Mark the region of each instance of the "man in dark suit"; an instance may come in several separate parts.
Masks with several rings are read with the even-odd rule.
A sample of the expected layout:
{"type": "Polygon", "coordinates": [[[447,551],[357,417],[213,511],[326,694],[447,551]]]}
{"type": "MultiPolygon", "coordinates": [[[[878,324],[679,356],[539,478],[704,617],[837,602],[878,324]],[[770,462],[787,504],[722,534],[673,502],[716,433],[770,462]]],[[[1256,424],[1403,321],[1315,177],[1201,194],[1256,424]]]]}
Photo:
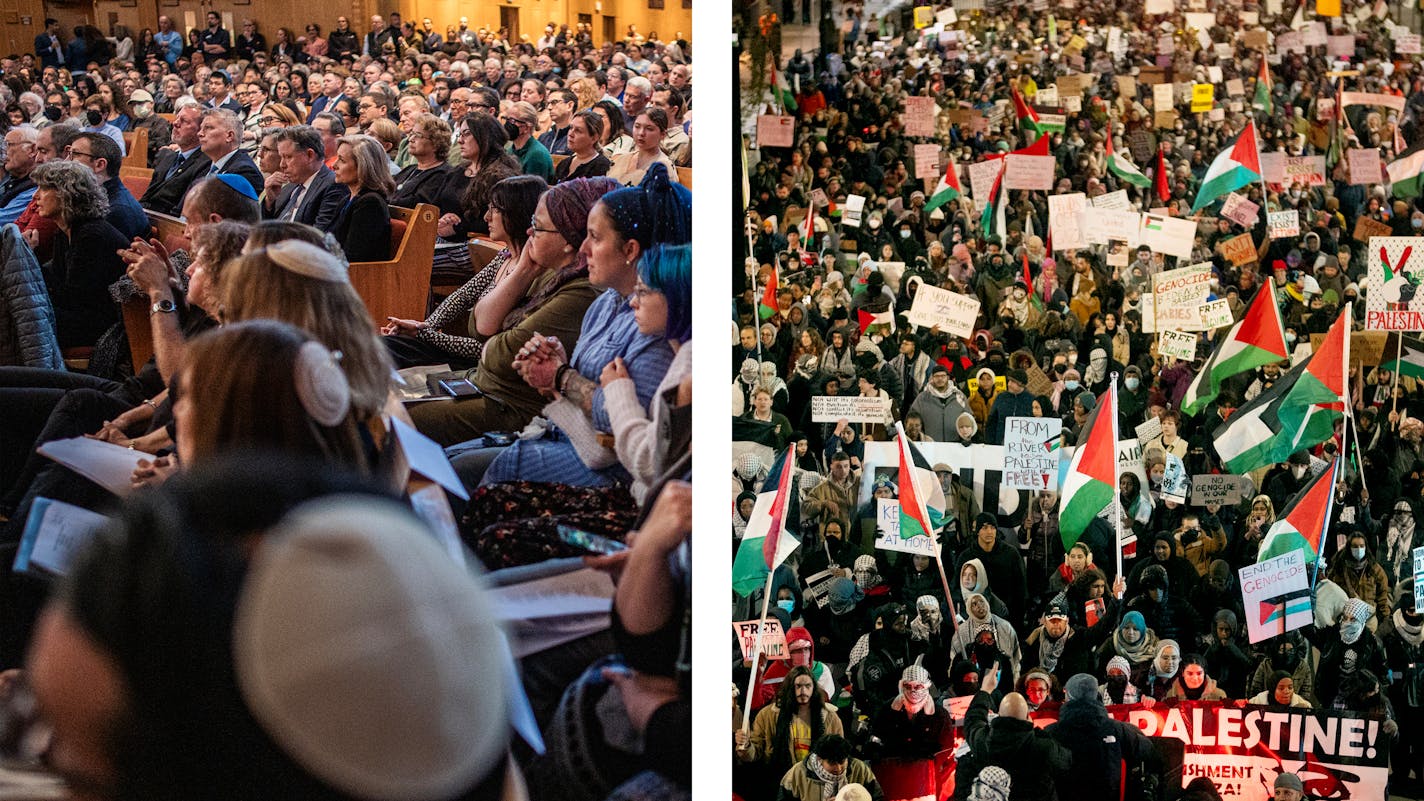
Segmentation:
{"type": "Polygon", "coordinates": [[[306,121],[309,125],[315,120],[316,116],[324,111],[336,111],[335,104],[344,97],[342,90],[344,84],[342,77],[334,72],[327,72],[321,80],[321,95],[314,100],[306,121]]]}
{"type": "Polygon", "coordinates": [[[262,208],[263,218],[305,223],[324,231],[332,227],[350,194],[347,188],[336,183],[334,173],[324,163],[324,148],[321,134],[311,126],[302,125],[286,128],[278,135],[277,144],[281,170],[267,179],[265,198],[271,199],[262,208]]]}
{"type": "Polygon", "coordinates": [[[151,181],[139,203],[148,210],[175,216],[179,214],[183,197],[190,185],[199,178],[207,175],[210,163],[199,147],[199,132],[202,110],[196,106],[188,106],[176,113],[172,126],[172,143],[178,150],[162,149],[154,165],[151,181]]]}
{"type": "Polygon", "coordinates": [[[206,175],[235,174],[247,180],[255,193],[259,192],[263,184],[263,178],[260,171],[247,153],[239,149],[244,123],[229,109],[208,109],[203,111],[199,131],[199,140],[202,151],[210,162],[206,175]]]}
{"type": "Polygon", "coordinates": [[[59,38],[60,28],[58,21],[48,17],[45,21],[45,30],[35,37],[34,44],[35,55],[40,58],[42,67],[60,67],[64,65],[64,50],[59,38]]]}

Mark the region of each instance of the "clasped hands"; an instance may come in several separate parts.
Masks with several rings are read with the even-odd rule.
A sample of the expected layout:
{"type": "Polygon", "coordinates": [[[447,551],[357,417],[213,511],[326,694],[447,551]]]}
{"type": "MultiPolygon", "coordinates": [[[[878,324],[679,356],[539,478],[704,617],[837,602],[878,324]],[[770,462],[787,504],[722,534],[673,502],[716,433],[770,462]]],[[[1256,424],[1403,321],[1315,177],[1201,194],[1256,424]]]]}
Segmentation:
{"type": "Polygon", "coordinates": [[[568,363],[569,359],[563,345],[556,336],[546,337],[536,331],[531,338],[520,348],[512,364],[516,372],[532,387],[545,394],[552,396],[557,391],[554,382],[558,368],[568,363]]]}

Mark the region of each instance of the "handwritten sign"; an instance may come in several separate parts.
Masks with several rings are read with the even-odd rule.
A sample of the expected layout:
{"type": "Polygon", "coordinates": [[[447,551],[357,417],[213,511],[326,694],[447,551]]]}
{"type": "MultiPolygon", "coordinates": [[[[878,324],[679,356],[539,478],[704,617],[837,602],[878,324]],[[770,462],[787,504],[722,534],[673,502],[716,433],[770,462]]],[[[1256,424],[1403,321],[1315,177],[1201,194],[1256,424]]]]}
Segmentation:
{"type": "Polygon", "coordinates": [[[1392,228],[1386,223],[1362,215],[1357,220],[1352,236],[1356,241],[1367,242],[1372,238],[1389,236],[1392,232],[1392,228]]]}
{"type": "Polygon", "coordinates": [[[937,181],[942,175],[939,161],[940,155],[940,147],[937,143],[922,144],[914,144],[915,178],[937,181]]]}
{"type": "Polygon", "coordinates": [[[936,553],[936,544],[930,535],[919,535],[906,539],[900,536],[900,502],[892,498],[878,498],[876,523],[877,533],[875,548],[880,549],[934,557],[936,553]]]}
{"type": "Polygon", "coordinates": [[[1269,212],[1267,220],[1269,239],[1292,238],[1298,236],[1300,231],[1298,210],[1293,209],[1282,211],[1269,212]]]}
{"type": "Polygon", "coordinates": [[[1243,499],[1250,480],[1242,476],[1221,474],[1204,474],[1193,476],[1189,503],[1194,506],[1226,506],[1240,503],[1243,499]]]}
{"type": "Polygon", "coordinates": [[[1005,157],[1004,189],[1022,189],[1048,191],[1053,188],[1054,174],[1057,162],[1053,156],[1009,155],[1005,157]]]}
{"type": "Polygon", "coordinates": [[[1371,184],[1380,183],[1382,179],[1382,168],[1379,150],[1375,148],[1355,148],[1347,151],[1348,165],[1351,184],[1371,184]]]}
{"type": "Polygon", "coordinates": [[[885,398],[850,396],[812,396],[812,422],[837,422],[842,419],[852,423],[884,423],[891,410],[891,399],[885,398]]]}
{"type": "Polygon", "coordinates": [[[1297,184],[1305,186],[1323,186],[1326,182],[1325,156],[1299,156],[1285,158],[1283,164],[1283,184],[1290,185],[1297,184]]]}
{"type": "Polygon", "coordinates": [[[1413,568],[1412,572],[1414,582],[1413,593],[1416,610],[1424,609],[1424,546],[1413,548],[1412,555],[1413,568]]]}
{"type": "Polygon", "coordinates": [[[978,203],[983,204],[987,202],[992,192],[994,182],[1004,166],[1001,160],[986,161],[970,163],[968,167],[971,195],[978,203]]]}
{"type": "Polygon", "coordinates": [[[966,338],[972,336],[975,322],[979,316],[980,302],[977,298],[958,294],[929,284],[921,284],[916,292],[914,301],[907,315],[908,321],[914,325],[931,328],[938,325],[941,331],[956,336],[966,338]]]}
{"type": "Polygon", "coordinates": [[[1198,310],[1204,327],[1208,330],[1223,327],[1228,327],[1234,324],[1234,319],[1228,300],[1220,299],[1201,305],[1198,310]]]}
{"type": "Polygon", "coordinates": [[[1314,621],[1307,568],[1304,563],[1304,552],[1297,549],[1283,555],[1241,568],[1239,577],[1248,627],[1248,639],[1252,644],[1307,625],[1314,621]]]}
{"type": "Polygon", "coordinates": [[[1229,97],[1243,97],[1245,93],[1242,79],[1229,79],[1226,83],[1227,93],[1229,97]]]}
{"type": "Polygon", "coordinates": [[[933,97],[921,96],[908,96],[905,100],[905,135],[910,136],[919,136],[926,137],[933,136],[935,132],[935,105],[933,97]]]}
{"type": "Polygon", "coordinates": [[[1421,54],[1421,36],[1418,34],[1406,34],[1395,37],[1395,49],[1398,54],[1406,55],[1421,54]]]}
{"type": "Polygon", "coordinates": [[[1014,489],[1037,490],[1057,490],[1061,448],[1062,419],[1054,417],[1011,417],[1006,419],[1003,439],[1004,453],[1003,486],[1014,489]]]}
{"type": "Polygon", "coordinates": [[[1179,359],[1189,361],[1195,358],[1197,335],[1190,333],[1186,333],[1168,329],[1158,331],[1159,341],[1159,355],[1170,356],[1179,359]]]}
{"type": "Polygon", "coordinates": [[[1260,210],[1259,206],[1239,193],[1233,192],[1226,197],[1221,211],[1222,215],[1248,228],[1254,225],[1260,210]]]}
{"type": "Polygon", "coordinates": [[[759,147],[794,147],[795,135],[795,117],[790,115],[759,115],[757,122],[757,143],[759,147]]]}
{"type": "Polygon", "coordinates": [[[1083,233],[1081,215],[1087,207],[1087,199],[1084,193],[1048,195],[1049,224],[1054,251],[1084,248],[1089,244],[1083,233]]]}
{"type": "MultiPolygon", "coordinates": [[[[766,618],[764,622],[766,629],[762,636],[761,653],[767,660],[788,660],[789,654],[785,634],[782,630],[779,621],[773,618],[766,618]]],[[[739,622],[733,622],[732,626],[741,646],[741,652],[744,659],[751,660],[755,651],[760,621],[751,620],[739,622]]]]}
{"type": "Polygon", "coordinates": [[[1157,112],[1166,111],[1174,107],[1174,92],[1172,84],[1168,83],[1161,83],[1153,86],[1153,109],[1157,112]]]}
{"type": "Polygon", "coordinates": [[[1148,213],[1142,215],[1139,241],[1154,251],[1182,259],[1190,258],[1196,231],[1197,221],[1193,219],[1183,219],[1148,213]]]}
{"type": "Polygon", "coordinates": [[[1245,233],[1220,242],[1218,246],[1219,253],[1235,266],[1242,266],[1255,262],[1258,258],[1258,252],[1250,233],[1245,233]]]}
{"type": "Polygon", "coordinates": [[[1214,92],[1215,86],[1212,84],[1207,83],[1193,85],[1192,90],[1191,111],[1194,113],[1203,113],[1211,110],[1214,104],[1214,92]]]}
{"type": "Polygon", "coordinates": [[[1185,331],[1197,331],[1203,328],[1199,307],[1207,302],[1212,278],[1211,263],[1205,262],[1156,274],[1154,280],[1155,326],[1160,333],[1170,330],[1185,331]]]}

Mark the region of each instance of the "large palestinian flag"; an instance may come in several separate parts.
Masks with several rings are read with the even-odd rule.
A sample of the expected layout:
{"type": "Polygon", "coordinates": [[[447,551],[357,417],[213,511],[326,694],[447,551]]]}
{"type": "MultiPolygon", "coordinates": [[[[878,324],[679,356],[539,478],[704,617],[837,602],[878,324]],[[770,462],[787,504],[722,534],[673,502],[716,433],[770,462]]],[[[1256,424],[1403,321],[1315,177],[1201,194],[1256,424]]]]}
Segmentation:
{"type": "Polygon", "coordinates": [[[1260,180],[1262,176],[1259,160],[1259,149],[1254,123],[1249,123],[1244,131],[1224,150],[1213,160],[1204,178],[1191,211],[1196,212],[1229,193],[1260,180]]]}
{"type": "Polygon", "coordinates": [[[1115,151],[1112,142],[1111,123],[1107,127],[1105,147],[1107,164],[1109,171],[1122,181],[1141,188],[1149,187],[1152,182],[1129,159],[1115,151]]]}
{"type": "Polygon", "coordinates": [[[1115,384],[1097,404],[1082,429],[1064,480],[1061,497],[1059,531],[1065,550],[1071,549],[1095,517],[1113,502],[1117,489],[1117,462],[1118,420],[1115,384]]]}
{"type": "Polygon", "coordinates": [[[925,214],[929,213],[952,200],[962,197],[963,193],[957,173],[956,164],[951,160],[946,167],[945,175],[941,179],[932,196],[921,211],[925,214]]]}
{"type": "Polygon", "coordinates": [[[899,464],[897,478],[900,515],[899,531],[902,539],[910,539],[919,535],[933,536],[943,523],[946,503],[939,479],[926,459],[906,436],[902,424],[896,423],[899,464]]]}
{"type": "Polygon", "coordinates": [[[799,518],[799,494],[792,481],[795,461],[789,457],[794,449],[788,447],[774,464],[763,485],[764,491],[759,494],[743,538],[734,560],[732,575],[732,587],[740,596],[746,597],[765,584],[767,575],[784,561],[799,545],[799,541],[787,528],[799,518]]]}
{"type": "Polygon", "coordinates": [[[1216,346],[1208,360],[1194,378],[1182,400],[1181,411],[1194,417],[1217,397],[1222,384],[1227,378],[1257,367],[1287,359],[1288,353],[1284,337],[1283,321],[1271,287],[1260,288],[1242,319],[1234,324],[1216,346]]]}
{"type": "Polygon", "coordinates": [[[1298,549],[1304,552],[1304,560],[1307,565],[1314,563],[1320,558],[1324,535],[1329,525],[1339,465],[1338,455],[1326,469],[1312,479],[1291,501],[1268,531],[1260,549],[1257,562],[1284,555],[1298,549]]]}

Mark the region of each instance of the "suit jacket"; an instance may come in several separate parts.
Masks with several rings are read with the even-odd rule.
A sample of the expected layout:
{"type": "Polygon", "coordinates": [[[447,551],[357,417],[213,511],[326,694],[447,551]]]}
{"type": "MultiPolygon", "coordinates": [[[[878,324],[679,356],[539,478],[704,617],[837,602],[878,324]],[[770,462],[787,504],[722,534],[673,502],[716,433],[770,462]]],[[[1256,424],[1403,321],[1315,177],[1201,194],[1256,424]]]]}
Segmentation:
{"type": "Polygon", "coordinates": [[[235,152],[219,172],[221,174],[230,174],[237,175],[247,180],[252,187],[254,195],[260,195],[264,186],[264,179],[257,165],[247,153],[239,149],[235,152]]]}
{"type": "MultiPolygon", "coordinates": [[[[308,188],[297,201],[296,222],[311,225],[323,231],[329,231],[350,195],[347,188],[335,182],[334,173],[323,165],[319,169],[308,188]]],[[[263,218],[268,219],[288,219],[290,206],[299,184],[288,185],[280,192],[272,209],[263,208],[263,218]]]]}
{"type": "Polygon", "coordinates": [[[368,190],[362,192],[353,198],[348,195],[330,229],[351,262],[386,261],[391,255],[391,231],[389,207],[385,198],[377,192],[368,190]]]}
{"type": "Polygon", "coordinates": [[[206,175],[212,162],[199,149],[171,176],[165,177],[181,155],[177,152],[164,150],[159,155],[154,167],[151,183],[139,201],[144,208],[161,213],[176,216],[180,214],[182,200],[189,186],[199,178],[206,175]]]}
{"type": "Polygon", "coordinates": [[[329,98],[323,94],[314,100],[308,113],[306,120],[306,124],[311,124],[317,114],[330,110],[334,112],[335,104],[344,97],[344,93],[340,93],[334,98],[329,98]]]}

